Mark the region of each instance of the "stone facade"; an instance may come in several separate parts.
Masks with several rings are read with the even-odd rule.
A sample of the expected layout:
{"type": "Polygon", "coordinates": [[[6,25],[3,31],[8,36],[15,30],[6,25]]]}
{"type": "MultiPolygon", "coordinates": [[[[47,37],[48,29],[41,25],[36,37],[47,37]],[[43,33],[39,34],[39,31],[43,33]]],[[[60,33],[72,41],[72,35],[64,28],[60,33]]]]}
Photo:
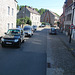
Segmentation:
{"type": "Polygon", "coordinates": [[[17,18],[23,18],[27,16],[28,17],[29,17],[32,22],[32,25],[37,25],[38,27],[41,23],[40,22],[40,14],[33,8],[25,6],[23,9],[21,9],[17,15],[17,18]]]}
{"type": "Polygon", "coordinates": [[[73,14],[72,7],[72,0],[67,0],[65,3],[65,18],[64,25],[65,31],[69,36],[70,32],[70,29],[69,28],[72,23],[72,12],[73,14]]]}
{"type": "Polygon", "coordinates": [[[6,31],[10,28],[16,27],[16,20],[17,6],[17,2],[14,0],[0,0],[0,37],[4,35],[4,32],[8,32],[6,31]]]}
{"type": "Polygon", "coordinates": [[[57,20],[58,22],[59,18],[56,14],[51,11],[48,11],[48,10],[44,12],[41,16],[41,22],[45,22],[50,24],[53,25],[57,25],[57,20]]]}

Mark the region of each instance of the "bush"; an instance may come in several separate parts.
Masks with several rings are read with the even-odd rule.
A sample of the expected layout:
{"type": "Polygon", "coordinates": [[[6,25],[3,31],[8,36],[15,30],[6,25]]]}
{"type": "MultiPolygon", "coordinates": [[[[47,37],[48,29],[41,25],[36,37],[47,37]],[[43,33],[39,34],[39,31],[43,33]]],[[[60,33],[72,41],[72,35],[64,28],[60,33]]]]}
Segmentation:
{"type": "Polygon", "coordinates": [[[31,25],[32,23],[29,17],[27,17],[23,18],[17,19],[16,24],[19,25],[23,24],[27,24],[31,25]]]}

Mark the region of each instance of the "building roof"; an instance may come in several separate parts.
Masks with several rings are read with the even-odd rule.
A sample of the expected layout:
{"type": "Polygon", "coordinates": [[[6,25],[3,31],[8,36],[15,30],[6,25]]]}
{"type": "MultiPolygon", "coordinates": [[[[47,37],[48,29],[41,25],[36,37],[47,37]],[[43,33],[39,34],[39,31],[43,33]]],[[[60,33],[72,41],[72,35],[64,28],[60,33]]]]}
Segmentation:
{"type": "Polygon", "coordinates": [[[16,0],[14,0],[14,1],[18,3],[16,0]]]}
{"type": "Polygon", "coordinates": [[[30,7],[26,7],[30,12],[36,14],[40,15],[34,8],[30,7]]]}
{"type": "Polygon", "coordinates": [[[55,12],[50,11],[54,16],[59,16],[54,13],[55,12]]]}

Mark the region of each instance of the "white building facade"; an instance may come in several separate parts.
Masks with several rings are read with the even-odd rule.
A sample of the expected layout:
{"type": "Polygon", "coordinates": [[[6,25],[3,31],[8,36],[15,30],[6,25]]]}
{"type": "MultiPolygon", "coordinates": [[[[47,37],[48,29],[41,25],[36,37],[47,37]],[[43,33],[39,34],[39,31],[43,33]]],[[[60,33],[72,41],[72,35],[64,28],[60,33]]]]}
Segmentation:
{"type": "Polygon", "coordinates": [[[31,13],[30,14],[30,20],[32,21],[32,25],[37,25],[38,27],[41,23],[40,22],[40,15],[35,14],[31,13]]]}
{"type": "Polygon", "coordinates": [[[17,11],[17,4],[16,0],[0,0],[0,37],[4,35],[4,32],[8,32],[6,31],[11,28],[15,28],[16,27],[16,23],[17,11]]]}

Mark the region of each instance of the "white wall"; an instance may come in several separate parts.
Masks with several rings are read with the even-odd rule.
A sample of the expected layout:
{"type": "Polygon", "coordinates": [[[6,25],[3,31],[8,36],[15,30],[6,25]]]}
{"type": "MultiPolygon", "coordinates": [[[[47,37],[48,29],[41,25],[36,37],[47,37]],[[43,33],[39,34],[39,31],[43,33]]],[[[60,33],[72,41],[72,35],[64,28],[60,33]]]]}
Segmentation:
{"type": "Polygon", "coordinates": [[[12,28],[12,24],[13,22],[13,27],[16,27],[16,21],[17,7],[17,3],[13,0],[0,0],[0,36],[3,36],[4,35],[4,31],[5,33],[8,29],[8,22],[9,24],[9,28],[12,28]],[[10,15],[8,15],[8,5],[10,8],[10,15]],[[12,7],[13,9],[13,16],[12,13],[12,7]]]}
{"type": "Polygon", "coordinates": [[[32,25],[37,25],[38,27],[41,23],[40,22],[40,15],[35,14],[31,13],[30,14],[30,18],[32,22],[32,25]]]}

